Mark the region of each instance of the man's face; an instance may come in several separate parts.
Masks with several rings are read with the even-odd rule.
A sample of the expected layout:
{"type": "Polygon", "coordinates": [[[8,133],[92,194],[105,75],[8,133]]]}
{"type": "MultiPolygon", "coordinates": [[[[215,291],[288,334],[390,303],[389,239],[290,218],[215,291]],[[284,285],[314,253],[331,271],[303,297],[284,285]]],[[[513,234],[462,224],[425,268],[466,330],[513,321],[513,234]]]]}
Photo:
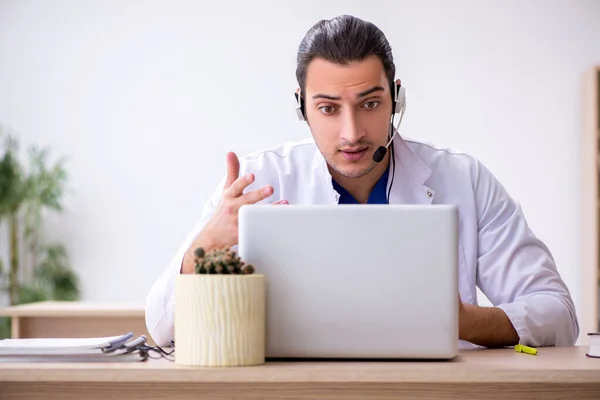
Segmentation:
{"type": "Polygon", "coordinates": [[[361,61],[345,65],[339,65],[316,58],[308,65],[305,93],[305,112],[312,134],[319,149],[331,167],[343,176],[355,178],[363,176],[372,170],[376,165],[372,158],[373,154],[378,147],[386,144],[388,140],[392,103],[389,85],[383,66],[379,59],[374,56],[361,61]]]}

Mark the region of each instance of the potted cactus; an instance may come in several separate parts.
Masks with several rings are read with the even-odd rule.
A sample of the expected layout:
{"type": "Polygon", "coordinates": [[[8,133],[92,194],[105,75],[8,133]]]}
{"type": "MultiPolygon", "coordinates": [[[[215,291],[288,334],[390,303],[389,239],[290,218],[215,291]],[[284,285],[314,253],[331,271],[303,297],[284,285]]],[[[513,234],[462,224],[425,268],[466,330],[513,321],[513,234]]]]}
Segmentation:
{"type": "Polygon", "coordinates": [[[219,248],[207,252],[198,247],[195,251],[195,274],[182,274],[177,276],[175,290],[175,362],[180,365],[206,367],[243,366],[263,364],[265,360],[265,276],[256,273],[254,266],[241,260],[232,248],[219,248]]]}

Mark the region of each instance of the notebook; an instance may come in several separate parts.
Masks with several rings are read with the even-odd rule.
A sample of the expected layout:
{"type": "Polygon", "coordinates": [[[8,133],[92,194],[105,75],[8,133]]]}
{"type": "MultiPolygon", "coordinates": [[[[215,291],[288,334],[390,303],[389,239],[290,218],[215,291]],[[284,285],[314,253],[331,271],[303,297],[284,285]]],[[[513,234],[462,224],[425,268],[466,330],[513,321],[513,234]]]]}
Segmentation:
{"type": "Polygon", "coordinates": [[[0,362],[108,362],[143,361],[147,360],[147,352],[146,339],[143,335],[135,338],[132,332],[118,336],[90,338],[40,338],[6,339],[0,340],[0,362]]]}
{"type": "Polygon", "coordinates": [[[600,358],[600,332],[595,332],[597,333],[587,333],[590,337],[590,344],[587,354],[586,352],[586,356],[594,358],[600,358]]]}

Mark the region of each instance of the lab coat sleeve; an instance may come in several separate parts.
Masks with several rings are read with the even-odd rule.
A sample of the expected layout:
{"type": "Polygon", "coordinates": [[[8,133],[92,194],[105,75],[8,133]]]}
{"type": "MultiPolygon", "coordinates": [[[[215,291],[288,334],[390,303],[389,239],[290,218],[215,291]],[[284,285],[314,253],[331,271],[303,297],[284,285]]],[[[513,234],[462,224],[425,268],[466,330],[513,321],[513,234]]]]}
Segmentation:
{"type": "Polygon", "coordinates": [[[146,326],[150,335],[157,345],[162,346],[168,345],[174,338],[174,324],[175,302],[174,289],[176,276],[180,274],[182,264],[185,253],[197,235],[204,227],[212,215],[220,200],[221,194],[225,179],[221,183],[204,205],[201,217],[187,236],[184,242],[177,251],[168,266],[151,288],[147,296],[145,306],[145,318],[146,326]]]}
{"type": "Polygon", "coordinates": [[[573,301],[566,285],[558,273],[554,259],[546,245],[534,235],[527,223],[522,209],[509,195],[505,189],[487,168],[480,163],[476,163],[473,169],[473,176],[478,223],[478,251],[477,284],[493,305],[503,310],[511,321],[519,336],[519,344],[534,346],[567,346],[574,345],[579,334],[579,326],[573,301]]]}

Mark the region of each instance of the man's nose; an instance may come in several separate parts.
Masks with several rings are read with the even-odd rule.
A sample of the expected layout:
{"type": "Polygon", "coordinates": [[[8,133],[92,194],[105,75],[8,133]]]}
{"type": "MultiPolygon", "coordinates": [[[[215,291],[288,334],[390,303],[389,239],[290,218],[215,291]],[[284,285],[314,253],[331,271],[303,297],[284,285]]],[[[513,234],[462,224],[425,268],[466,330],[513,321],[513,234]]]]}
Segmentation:
{"type": "Polygon", "coordinates": [[[360,125],[356,115],[353,111],[349,111],[344,113],[342,117],[342,124],[340,132],[340,137],[345,141],[350,143],[354,143],[364,136],[364,129],[360,125]]]}

